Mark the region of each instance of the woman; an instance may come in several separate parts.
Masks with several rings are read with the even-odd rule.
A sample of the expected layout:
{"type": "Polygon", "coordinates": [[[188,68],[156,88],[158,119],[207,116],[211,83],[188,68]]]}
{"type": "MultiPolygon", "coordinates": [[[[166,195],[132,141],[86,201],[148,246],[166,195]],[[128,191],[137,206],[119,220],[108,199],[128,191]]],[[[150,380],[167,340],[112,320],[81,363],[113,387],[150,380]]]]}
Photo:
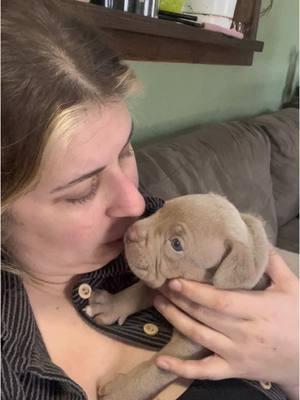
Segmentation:
{"type": "MultiPolygon", "coordinates": [[[[2,257],[4,265],[2,276],[2,399],[97,399],[96,384],[105,385],[118,373],[126,373],[141,362],[153,356],[155,348],[159,347],[154,338],[134,334],[134,329],[94,328],[82,314],[87,287],[108,287],[114,292],[132,284],[135,279],[128,270],[121,255],[123,235],[129,226],[145,212],[150,213],[163,204],[155,199],[144,199],[138,190],[138,178],[134,155],[130,142],[132,131],[132,121],[124,100],[135,84],[134,75],[103,42],[99,30],[83,17],[79,18],[60,3],[46,0],[26,2],[11,1],[3,12],[2,31],[2,113],[3,117],[2,140],[2,257]]],[[[156,398],[190,400],[216,390],[216,398],[223,398],[224,383],[230,399],[264,399],[274,392],[285,398],[278,388],[266,391],[241,380],[232,379],[222,382],[180,381],[166,389],[156,398]]],[[[252,373],[237,373],[237,369],[218,375],[213,366],[209,378],[235,377],[254,378],[252,373]]],[[[189,365],[178,372],[191,378],[203,378],[200,365],[191,375],[189,365]]],[[[170,329],[153,310],[151,317],[156,318],[167,333],[161,340],[160,347],[170,333],[170,329]]],[[[181,316],[172,318],[173,307],[166,315],[181,329],[181,316]]],[[[255,379],[264,379],[266,375],[258,373],[255,379]]],[[[191,291],[191,300],[197,301],[191,291]]],[[[165,294],[174,300],[167,290],[165,294]]],[[[290,385],[288,381],[277,383],[290,385]]],[[[267,379],[274,380],[270,373],[267,379]]],[[[273,360],[267,366],[271,368],[273,360]]]]}

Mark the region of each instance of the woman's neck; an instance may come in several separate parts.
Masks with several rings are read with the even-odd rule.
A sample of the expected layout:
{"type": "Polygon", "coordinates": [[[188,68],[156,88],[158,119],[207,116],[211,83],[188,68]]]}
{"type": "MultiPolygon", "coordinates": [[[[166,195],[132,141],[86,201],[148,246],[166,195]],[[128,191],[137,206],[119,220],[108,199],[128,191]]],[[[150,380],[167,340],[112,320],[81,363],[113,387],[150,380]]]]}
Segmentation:
{"type": "Polygon", "coordinates": [[[22,273],[22,277],[23,283],[28,292],[33,293],[36,295],[43,295],[49,297],[70,299],[72,289],[76,282],[79,276],[57,276],[38,274],[33,274],[27,271],[22,273]]]}

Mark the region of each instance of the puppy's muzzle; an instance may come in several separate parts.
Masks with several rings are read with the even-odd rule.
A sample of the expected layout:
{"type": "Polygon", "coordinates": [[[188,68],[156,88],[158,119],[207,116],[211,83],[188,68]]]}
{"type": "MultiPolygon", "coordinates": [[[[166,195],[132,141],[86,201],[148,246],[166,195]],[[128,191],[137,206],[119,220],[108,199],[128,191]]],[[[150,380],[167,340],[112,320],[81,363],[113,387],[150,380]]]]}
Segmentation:
{"type": "Polygon", "coordinates": [[[136,224],[133,224],[127,231],[124,238],[125,243],[130,245],[131,244],[136,244],[140,246],[142,246],[146,244],[147,234],[146,230],[136,224]]]}

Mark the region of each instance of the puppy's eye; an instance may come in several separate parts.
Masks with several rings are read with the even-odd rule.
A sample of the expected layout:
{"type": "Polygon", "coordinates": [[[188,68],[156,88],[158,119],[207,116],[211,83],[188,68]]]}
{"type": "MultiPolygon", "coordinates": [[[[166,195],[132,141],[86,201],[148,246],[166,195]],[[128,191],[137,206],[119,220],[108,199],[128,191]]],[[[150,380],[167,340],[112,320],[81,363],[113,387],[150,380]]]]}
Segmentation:
{"type": "Polygon", "coordinates": [[[177,252],[183,251],[183,247],[179,239],[177,238],[173,238],[175,239],[170,240],[171,245],[173,249],[177,252]]]}

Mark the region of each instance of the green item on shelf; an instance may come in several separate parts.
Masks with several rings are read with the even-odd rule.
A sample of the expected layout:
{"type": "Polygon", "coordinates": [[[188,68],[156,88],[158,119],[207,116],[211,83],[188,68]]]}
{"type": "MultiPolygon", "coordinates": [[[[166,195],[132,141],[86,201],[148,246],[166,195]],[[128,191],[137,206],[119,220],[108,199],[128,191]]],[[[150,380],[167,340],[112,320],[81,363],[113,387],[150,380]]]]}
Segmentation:
{"type": "Polygon", "coordinates": [[[160,0],[159,9],[161,10],[175,12],[181,12],[182,10],[182,8],[185,2],[185,0],[160,0]]]}

